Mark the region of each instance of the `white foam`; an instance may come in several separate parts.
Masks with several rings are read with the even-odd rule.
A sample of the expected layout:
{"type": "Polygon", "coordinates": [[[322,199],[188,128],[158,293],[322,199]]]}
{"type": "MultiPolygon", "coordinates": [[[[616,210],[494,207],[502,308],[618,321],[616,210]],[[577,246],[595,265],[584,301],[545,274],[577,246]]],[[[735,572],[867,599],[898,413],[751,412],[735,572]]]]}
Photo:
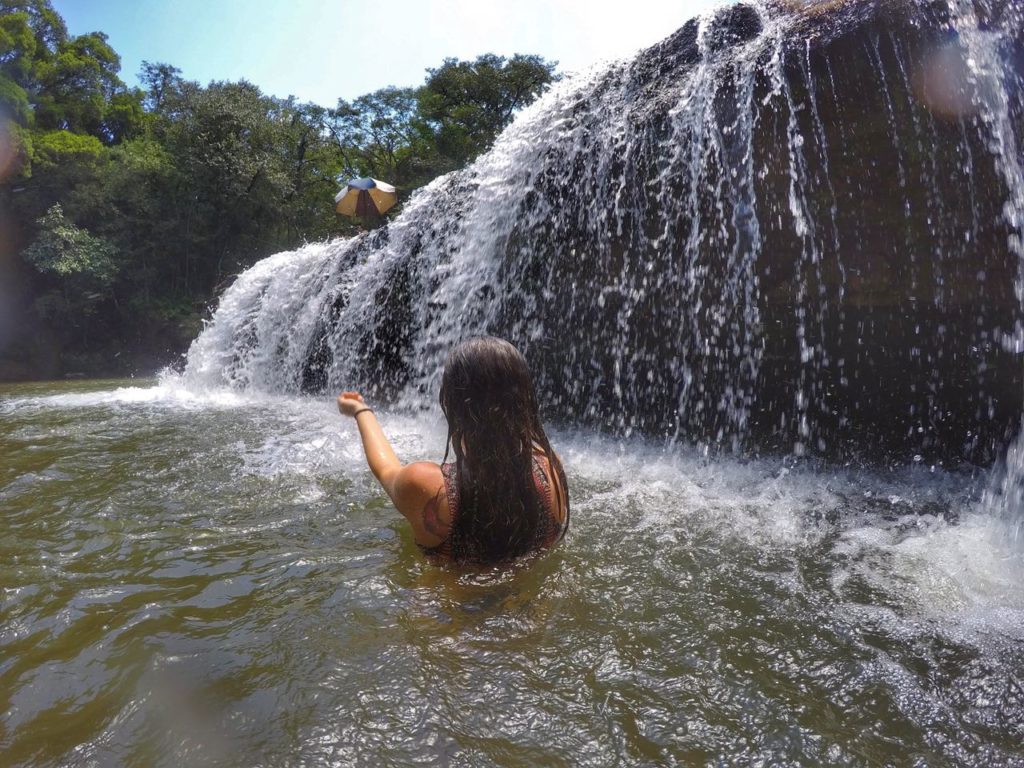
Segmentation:
{"type": "MultiPolygon", "coordinates": [[[[781,459],[710,458],[693,449],[669,448],[654,440],[609,438],[585,430],[553,431],[551,440],[564,460],[573,494],[574,520],[586,536],[613,529],[623,536],[652,531],[662,546],[687,546],[694,535],[719,541],[727,552],[731,543],[786,555],[826,544],[825,556],[833,560],[833,590],[845,600],[848,585],[860,580],[889,594],[894,604],[927,617],[940,617],[977,630],[1024,638],[1024,546],[1019,523],[977,502],[979,478],[918,468],[888,473],[856,472],[781,459]]],[[[368,493],[379,492],[365,461],[358,433],[351,421],[338,415],[333,399],[272,395],[226,389],[190,389],[170,374],[155,386],[11,399],[4,406],[70,409],[104,406],[130,417],[134,408],[188,410],[199,420],[207,413],[215,429],[217,412],[248,407],[256,418],[234,445],[244,473],[263,476],[303,478],[295,491],[297,500],[321,498],[324,476],[348,477],[368,493]]],[[[442,459],[446,427],[437,413],[409,414],[377,409],[378,416],[402,461],[442,459]]]]}
{"type": "Polygon", "coordinates": [[[906,610],[916,611],[933,618],[955,619],[965,628],[994,630],[1015,637],[1024,638],[1024,592],[1020,588],[1024,580],[1024,545],[1014,534],[1019,525],[976,509],[967,512],[954,522],[932,515],[906,515],[882,524],[877,519],[844,532],[836,543],[835,551],[849,563],[835,573],[833,581],[839,591],[850,580],[856,578],[885,591],[906,610]]]}
{"type": "Polygon", "coordinates": [[[271,397],[224,389],[192,390],[186,388],[172,378],[168,378],[157,385],[146,387],[120,387],[113,390],[108,389],[62,394],[11,398],[4,401],[4,408],[9,411],[24,408],[84,408],[111,405],[129,405],[142,404],[172,407],[184,407],[195,410],[237,408],[268,401],[271,397]]]}
{"type": "Polygon", "coordinates": [[[911,621],[941,619],[946,630],[971,639],[985,634],[1024,639],[1024,541],[1020,535],[1021,521],[997,514],[977,500],[982,479],[918,467],[887,473],[856,472],[776,459],[705,458],[696,452],[667,453],[651,443],[599,439],[582,433],[564,437],[563,455],[571,476],[598,488],[576,511],[608,520],[637,514],[640,527],[661,527],[666,533],[666,545],[687,544],[674,533],[684,526],[703,528],[722,540],[760,547],[777,554],[825,545],[822,555],[832,561],[834,591],[846,598],[845,586],[856,578],[882,591],[911,621]]]}

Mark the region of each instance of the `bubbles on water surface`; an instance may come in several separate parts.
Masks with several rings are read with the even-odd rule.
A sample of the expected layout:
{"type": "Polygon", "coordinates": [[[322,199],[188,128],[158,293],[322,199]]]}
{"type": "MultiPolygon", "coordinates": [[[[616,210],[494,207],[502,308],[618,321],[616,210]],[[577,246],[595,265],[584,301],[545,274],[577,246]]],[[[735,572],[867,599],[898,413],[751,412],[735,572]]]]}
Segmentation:
{"type": "MultiPolygon", "coordinates": [[[[51,513],[57,544],[47,579],[68,585],[60,591],[9,591],[3,617],[5,649],[20,659],[22,643],[44,631],[66,638],[105,615],[100,656],[71,658],[58,671],[84,681],[78,689],[83,707],[103,689],[132,702],[86,749],[102,756],[113,734],[120,743],[146,742],[159,719],[158,675],[142,674],[137,687],[112,687],[107,672],[81,676],[77,663],[104,664],[114,647],[131,670],[156,646],[166,658],[202,661],[176,702],[204,696],[217,728],[242,755],[298,753],[313,761],[472,754],[496,761],[556,760],[568,732],[582,761],[600,765],[611,749],[642,763],[641,756],[730,755],[738,761],[788,753],[798,763],[833,754],[857,755],[872,738],[871,707],[893,708],[878,743],[909,744],[931,730],[957,746],[965,722],[981,721],[1000,745],[1015,700],[1012,688],[1000,687],[1020,636],[1020,552],[1007,547],[996,521],[977,512],[984,478],[923,468],[887,472],[843,469],[789,459],[716,458],[644,438],[616,439],[581,429],[552,431],[569,473],[574,519],[568,540],[527,569],[464,575],[425,564],[365,466],[355,432],[329,399],[235,394],[230,408],[213,395],[185,412],[172,383],[151,391],[91,393],[87,400],[34,396],[31,408],[14,407],[18,431],[37,430],[52,417],[94,426],[76,440],[100,440],[110,449],[130,440],[148,474],[162,461],[148,441],[169,441],[193,454],[191,461],[161,469],[161,482],[140,484],[116,461],[106,471],[121,478],[112,484],[76,479],[74,493],[101,496],[105,523],[51,513]],[[829,699],[864,730],[858,737],[836,730],[815,713],[829,699]],[[952,708],[934,724],[917,714],[935,696],[952,708]],[[916,669],[923,663],[946,676],[929,692],[916,669]],[[294,737],[284,738],[267,723],[296,717],[294,737]],[[494,734],[488,745],[468,736],[483,730],[494,734]]],[[[435,417],[379,412],[403,457],[440,459],[445,433],[435,417]]],[[[57,463],[70,477],[102,454],[79,453],[71,443],[57,463]]],[[[7,541],[26,540],[28,518],[7,517],[7,541]]],[[[23,697],[25,725],[49,706],[23,697]]],[[[15,506],[43,486],[13,488],[15,506]]],[[[189,754],[202,754],[206,738],[200,729],[189,754]]]]}

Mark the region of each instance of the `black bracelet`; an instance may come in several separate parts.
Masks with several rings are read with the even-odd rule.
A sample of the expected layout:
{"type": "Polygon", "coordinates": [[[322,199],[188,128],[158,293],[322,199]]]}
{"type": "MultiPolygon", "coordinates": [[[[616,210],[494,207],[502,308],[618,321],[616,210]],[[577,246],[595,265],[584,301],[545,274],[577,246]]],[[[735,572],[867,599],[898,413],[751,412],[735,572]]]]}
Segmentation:
{"type": "Polygon", "coordinates": [[[369,407],[365,407],[353,413],[353,418],[357,417],[361,413],[369,411],[369,412],[373,413],[373,409],[369,407]]]}

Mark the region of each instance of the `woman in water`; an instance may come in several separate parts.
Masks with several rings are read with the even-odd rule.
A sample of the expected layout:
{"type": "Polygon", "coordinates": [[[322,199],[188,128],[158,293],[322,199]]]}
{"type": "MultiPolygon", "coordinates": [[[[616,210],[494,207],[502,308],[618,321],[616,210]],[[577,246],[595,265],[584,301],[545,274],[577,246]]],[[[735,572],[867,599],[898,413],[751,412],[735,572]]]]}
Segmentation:
{"type": "Polygon", "coordinates": [[[439,400],[449,426],[445,463],[417,462],[402,466],[373,413],[357,392],[344,392],[337,398],[340,412],[356,420],[369,466],[400,513],[410,522],[416,543],[427,555],[444,562],[487,564],[505,562],[551,546],[564,536],[570,519],[567,486],[560,460],[552,449],[539,419],[537,401],[527,362],[514,346],[501,339],[486,337],[463,342],[452,351],[446,361],[439,400]],[[447,464],[449,450],[454,453],[455,461],[447,464]]]}

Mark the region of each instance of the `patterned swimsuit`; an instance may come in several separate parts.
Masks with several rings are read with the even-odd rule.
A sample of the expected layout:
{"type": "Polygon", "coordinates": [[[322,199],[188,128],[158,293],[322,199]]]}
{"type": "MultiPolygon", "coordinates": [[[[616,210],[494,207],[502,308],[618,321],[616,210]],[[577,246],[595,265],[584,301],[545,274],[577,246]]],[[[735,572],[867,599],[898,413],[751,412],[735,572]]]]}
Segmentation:
{"type": "MultiPolygon", "coordinates": [[[[547,548],[561,539],[566,533],[569,521],[568,505],[564,521],[559,521],[555,498],[555,494],[536,453],[533,457],[533,476],[535,490],[545,513],[538,531],[536,549],[547,548]]],[[[460,495],[455,462],[441,465],[451,519],[448,536],[439,544],[433,547],[419,546],[425,555],[444,560],[452,560],[452,534],[460,509],[460,495]]]]}

